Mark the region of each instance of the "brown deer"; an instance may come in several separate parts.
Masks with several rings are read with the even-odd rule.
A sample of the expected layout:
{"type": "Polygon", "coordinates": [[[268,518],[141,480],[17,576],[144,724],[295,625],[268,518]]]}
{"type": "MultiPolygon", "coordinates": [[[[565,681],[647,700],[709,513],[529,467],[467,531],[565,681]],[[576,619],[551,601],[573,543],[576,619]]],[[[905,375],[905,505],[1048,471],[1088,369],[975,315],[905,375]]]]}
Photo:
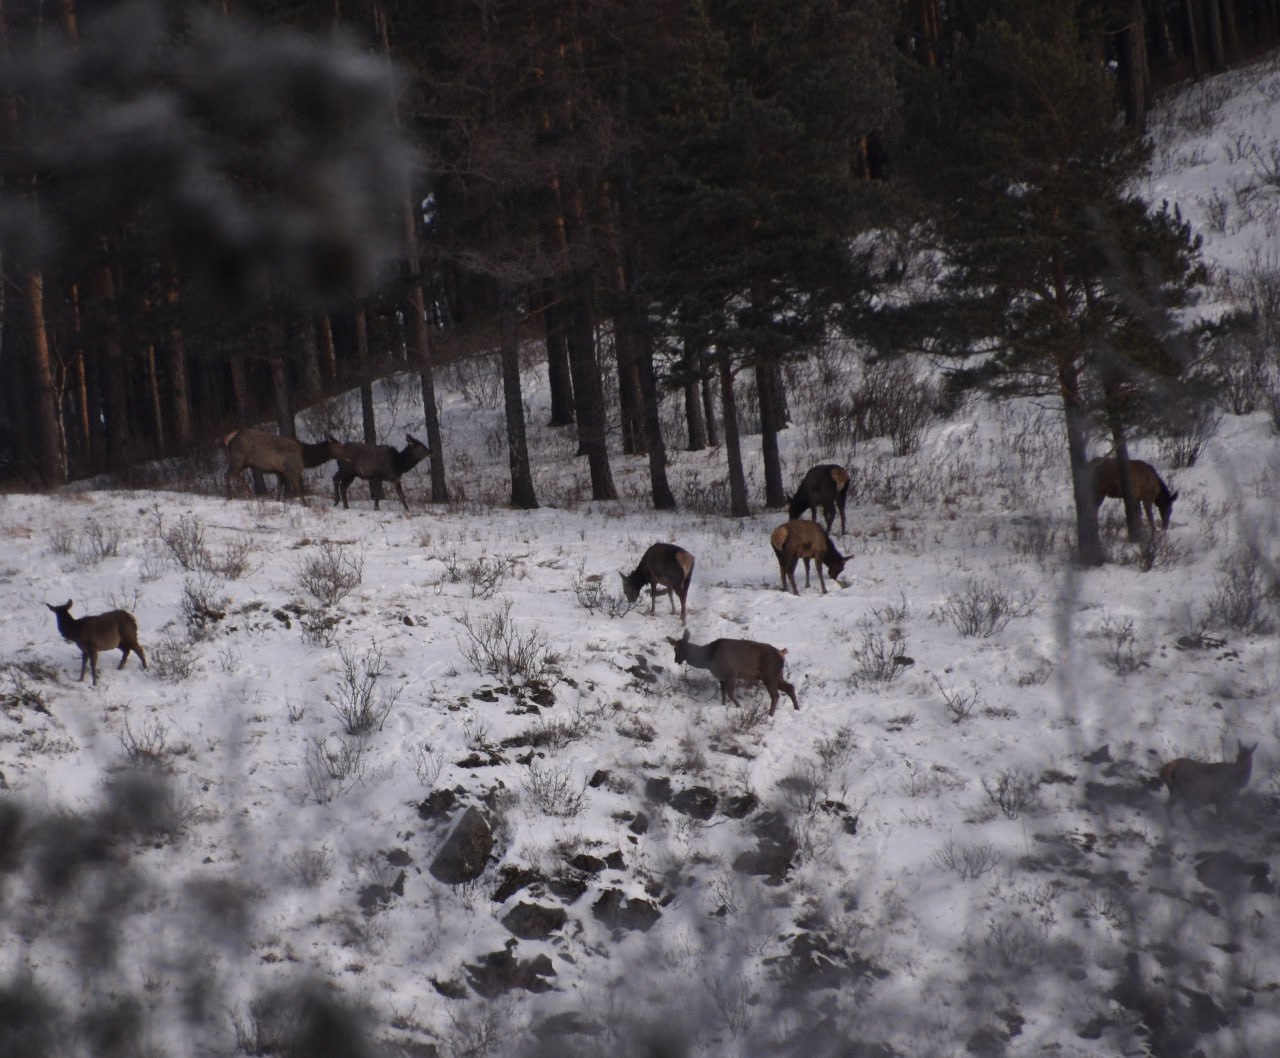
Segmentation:
{"type": "Polygon", "coordinates": [[[131,650],[138,655],[144,671],[147,667],[145,655],[139,642],[136,619],[123,609],[78,618],[72,617],[69,611],[74,602],[69,599],[65,604],[58,606],[46,604],[55,615],[58,631],[65,640],[75,643],[81,651],[82,663],[79,681],[84,681],[86,667],[91,667],[93,685],[98,683],[98,655],[100,651],[119,648],[123,654],[118,668],[123,668],[131,650]]]}
{"type": "Polygon", "coordinates": [[[283,500],[286,484],[305,505],[303,469],[318,466],[337,456],[335,444],[331,439],[312,444],[303,443],[294,439],[250,428],[231,431],[224,439],[228,460],[228,467],[224,476],[228,498],[231,494],[232,481],[248,468],[260,473],[271,473],[277,475],[277,498],[283,500]]]}
{"type": "Polygon", "coordinates": [[[813,521],[817,521],[818,507],[822,508],[825,519],[825,530],[830,533],[837,507],[840,515],[842,537],[846,532],[845,512],[850,476],[845,468],[836,464],[822,464],[813,467],[808,471],[790,502],[788,512],[790,520],[800,519],[806,510],[811,510],[813,521]]]}
{"type": "Polygon", "coordinates": [[[635,603],[643,586],[649,586],[651,593],[651,617],[656,610],[656,599],[661,589],[665,589],[671,609],[674,614],[674,596],[679,596],[681,603],[680,613],[682,624],[686,624],[687,595],[695,563],[694,555],[677,545],[666,543],[655,543],[647,549],[633,573],[620,572],[627,601],[635,603]]]}
{"type": "Polygon", "coordinates": [[[734,693],[738,680],[754,680],[763,683],[769,692],[771,703],[769,713],[773,716],[779,697],[779,690],[786,691],[797,711],[799,707],[793,685],[782,677],[787,651],[764,643],[739,639],[717,639],[706,645],[691,643],[687,628],[680,639],[666,638],[673,645],[675,662],[710,671],[720,684],[721,704],[727,698],[742,707],[734,693]]]}
{"type": "Polygon", "coordinates": [[[340,443],[329,436],[328,441],[337,446],[338,468],[333,477],[335,506],[341,501],[344,509],[348,509],[348,486],[355,478],[369,480],[374,501],[374,508],[378,511],[380,502],[377,492],[373,487],[373,482],[389,482],[393,484],[406,513],[409,509],[400,481],[401,476],[413,468],[430,455],[428,446],[411,435],[406,434],[407,444],[402,451],[391,446],[360,443],[340,443]]]}
{"type": "Polygon", "coordinates": [[[824,564],[834,580],[844,571],[846,562],[827,533],[816,522],[793,519],[775,528],[770,537],[770,543],[778,560],[781,574],[781,588],[785,592],[789,577],[792,592],[798,595],[795,576],[797,561],[803,559],[806,577],[806,589],[810,586],[810,563],[816,563],[821,590],[827,592],[823,575],[824,564]]]}
{"type": "MultiPolygon", "coordinates": [[[[1142,505],[1152,531],[1156,528],[1152,510],[1153,504],[1160,512],[1162,529],[1168,530],[1173,504],[1178,497],[1178,492],[1172,492],[1150,464],[1139,460],[1129,460],[1129,480],[1134,500],[1142,505]]],[[[1122,498],[1118,461],[1112,457],[1100,458],[1090,461],[1091,483],[1096,508],[1100,508],[1104,498],[1122,498]]]]}
{"type": "Polygon", "coordinates": [[[1225,806],[1248,784],[1251,774],[1253,754],[1258,745],[1247,746],[1238,740],[1238,753],[1234,762],[1202,762],[1187,758],[1179,758],[1166,763],[1158,773],[1170,792],[1165,809],[1172,820],[1174,805],[1180,801],[1186,803],[1189,811],[1192,806],[1211,803],[1216,806],[1218,816],[1221,817],[1225,806]]]}

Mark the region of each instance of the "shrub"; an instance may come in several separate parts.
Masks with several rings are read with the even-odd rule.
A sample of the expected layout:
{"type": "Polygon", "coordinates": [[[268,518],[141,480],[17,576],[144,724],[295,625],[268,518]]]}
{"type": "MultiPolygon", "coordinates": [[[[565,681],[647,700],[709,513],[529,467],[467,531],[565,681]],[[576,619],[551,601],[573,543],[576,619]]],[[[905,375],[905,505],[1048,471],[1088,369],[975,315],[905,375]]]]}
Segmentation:
{"type": "Polygon", "coordinates": [[[297,567],[298,584],[322,606],[329,607],[335,605],[354,591],[361,583],[363,570],[363,555],[338,543],[326,540],[320,543],[318,553],[308,556],[297,567]]]}
{"type": "Polygon", "coordinates": [[[379,682],[389,669],[380,649],[375,647],[363,655],[357,655],[346,647],[339,647],[342,668],[337,688],[326,698],[341,721],[347,734],[360,737],[382,729],[386,719],[404,688],[379,689],[379,682]]]}
{"type": "Polygon", "coordinates": [[[319,804],[327,804],[356,786],[363,778],[366,740],[358,737],[345,737],[332,742],[321,738],[313,739],[307,746],[304,763],[308,790],[312,798],[319,804]]]}
{"type": "Polygon", "coordinates": [[[536,628],[523,632],[516,626],[511,617],[512,602],[505,598],[500,607],[475,622],[468,613],[456,619],[466,633],[466,640],[459,645],[465,659],[480,675],[493,675],[520,679],[524,682],[558,680],[561,658],[550,649],[542,632],[536,628]]]}
{"type": "Polygon", "coordinates": [[[195,670],[197,658],[190,640],[178,637],[170,633],[166,633],[157,644],[148,649],[148,657],[150,668],[162,681],[177,683],[189,678],[195,670]]]}
{"type": "Polygon", "coordinates": [[[165,760],[168,728],[156,718],[152,718],[143,727],[140,732],[135,733],[126,719],[124,730],[119,736],[122,747],[128,760],[137,765],[158,766],[165,760]]]}
{"type": "Polygon", "coordinates": [[[185,579],[179,606],[181,615],[186,625],[189,637],[193,642],[209,638],[213,635],[216,624],[224,618],[230,605],[230,600],[221,592],[221,583],[212,574],[202,573],[185,579]]]}
{"type": "Polygon", "coordinates": [[[316,848],[305,848],[297,850],[286,857],[284,862],[290,873],[298,884],[305,888],[316,888],[331,876],[335,860],[334,852],[326,844],[316,848]]]}
{"type": "Polygon", "coordinates": [[[952,871],[962,880],[968,880],[980,877],[999,867],[1002,861],[1002,855],[991,845],[986,843],[963,845],[958,845],[949,838],[945,845],[933,852],[933,859],[936,865],[952,871]]]}
{"type": "Polygon", "coordinates": [[[1240,547],[1220,563],[1220,572],[1208,603],[1209,623],[1217,627],[1224,627],[1247,633],[1267,633],[1275,627],[1275,608],[1277,599],[1280,595],[1274,574],[1269,565],[1265,567],[1255,547],[1246,545],[1240,547]]]}
{"type": "Polygon", "coordinates": [[[959,724],[971,717],[974,711],[982,705],[982,694],[974,687],[967,693],[954,689],[948,690],[935,675],[934,681],[942,695],[946,714],[953,724],[959,724]]]}
{"type": "Polygon", "coordinates": [[[1034,597],[1028,591],[1016,597],[994,584],[971,579],[963,587],[948,598],[941,611],[963,636],[990,637],[1002,631],[1014,618],[1028,616],[1035,611],[1034,597]]]}
{"type": "Polygon", "coordinates": [[[204,539],[205,527],[199,518],[191,514],[184,514],[178,519],[177,523],[166,528],[157,512],[157,520],[160,525],[160,537],[168,548],[171,555],[182,569],[192,572],[211,569],[212,561],[204,539]]]}
{"type": "Polygon", "coordinates": [[[568,818],[575,817],[581,812],[586,800],[586,782],[575,782],[570,769],[552,766],[541,766],[535,762],[530,764],[525,783],[525,790],[532,802],[549,815],[568,818]]]}
{"type": "Polygon", "coordinates": [[[1038,781],[1033,774],[1023,768],[1009,768],[1001,771],[993,781],[983,778],[982,784],[989,801],[996,807],[1010,820],[1015,820],[1034,806],[1038,797],[1038,781]]]}

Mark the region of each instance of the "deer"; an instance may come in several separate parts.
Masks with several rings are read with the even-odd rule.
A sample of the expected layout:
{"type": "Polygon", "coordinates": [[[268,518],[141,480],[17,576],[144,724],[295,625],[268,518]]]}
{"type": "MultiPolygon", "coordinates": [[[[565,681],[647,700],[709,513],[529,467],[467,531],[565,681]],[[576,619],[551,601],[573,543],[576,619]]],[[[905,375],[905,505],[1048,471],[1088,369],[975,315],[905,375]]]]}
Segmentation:
{"type": "Polygon", "coordinates": [[[302,469],[318,466],[337,456],[336,443],[329,439],[316,443],[304,443],[292,438],[277,435],[251,428],[243,428],[231,432],[222,439],[228,455],[228,467],[225,473],[226,493],[230,497],[232,480],[248,468],[261,473],[274,473],[277,477],[277,498],[283,500],[286,483],[296,493],[305,506],[305,498],[302,469]]]}
{"type": "MultiPolygon", "coordinates": [[[[1160,512],[1162,529],[1168,531],[1173,504],[1178,497],[1178,492],[1172,492],[1149,463],[1139,460],[1129,460],[1129,481],[1134,499],[1142,505],[1153,534],[1155,525],[1152,508],[1153,504],[1160,512]]],[[[1089,462],[1092,489],[1096,508],[1100,508],[1104,498],[1122,498],[1118,461],[1112,457],[1099,457],[1089,462]]]]}
{"type": "Polygon", "coordinates": [[[1188,812],[1193,805],[1213,803],[1220,819],[1227,804],[1250,782],[1253,754],[1258,745],[1247,746],[1238,740],[1238,751],[1235,761],[1206,763],[1187,758],[1178,758],[1160,767],[1159,775],[1170,793],[1165,807],[1169,818],[1173,819],[1173,809],[1179,801],[1187,803],[1188,812]]]}
{"type": "Polygon", "coordinates": [[[635,570],[630,574],[620,571],[624,592],[628,601],[634,603],[643,587],[649,585],[651,592],[651,617],[655,612],[657,598],[661,589],[665,589],[671,609],[674,614],[674,597],[679,596],[681,603],[680,613],[682,625],[687,623],[687,595],[695,563],[694,556],[684,548],[668,543],[655,543],[646,550],[635,570]]]}
{"type": "Polygon", "coordinates": [[[400,481],[402,475],[412,469],[431,454],[428,446],[407,433],[405,449],[398,450],[391,446],[360,443],[343,443],[329,437],[329,441],[337,447],[338,468],[333,477],[334,491],[334,507],[341,500],[344,509],[348,509],[348,486],[356,477],[369,481],[375,511],[379,509],[380,498],[373,482],[389,482],[393,484],[406,513],[410,510],[400,481]]]}
{"type": "Polygon", "coordinates": [[[686,629],[680,639],[666,638],[673,647],[675,662],[710,671],[719,682],[722,705],[727,698],[742,708],[734,693],[738,680],[755,680],[764,684],[770,695],[769,715],[773,717],[779,698],[779,690],[786,691],[795,709],[799,708],[794,686],[782,676],[787,651],[765,643],[740,639],[717,639],[706,645],[699,645],[690,641],[690,632],[686,629]]]}
{"type": "Polygon", "coordinates": [[[836,464],[821,464],[813,467],[808,471],[789,503],[788,513],[791,520],[801,519],[806,509],[811,512],[813,520],[817,521],[819,506],[823,510],[826,531],[830,533],[837,507],[840,515],[842,537],[846,532],[845,512],[850,476],[845,468],[836,464]]]}
{"type": "Polygon", "coordinates": [[[72,617],[70,611],[74,600],[69,600],[60,606],[45,604],[55,614],[58,631],[65,640],[75,643],[81,651],[82,663],[79,681],[84,681],[86,668],[91,668],[93,686],[98,684],[98,655],[100,651],[120,648],[122,656],[118,669],[123,668],[131,651],[137,654],[144,670],[147,666],[146,658],[138,639],[137,622],[133,615],[121,609],[79,618],[72,617]]]}
{"type": "Polygon", "coordinates": [[[785,593],[789,579],[793,593],[799,595],[795,577],[796,561],[803,559],[806,577],[806,589],[810,586],[810,562],[816,563],[822,594],[827,594],[823,572],[823,565],[835,580],[844,570],[846,562],[826,531],[814,521],[793,519],[775,528],[770,537],[770,543],[778,560],[781,576],[781,588],[785,593]]]}

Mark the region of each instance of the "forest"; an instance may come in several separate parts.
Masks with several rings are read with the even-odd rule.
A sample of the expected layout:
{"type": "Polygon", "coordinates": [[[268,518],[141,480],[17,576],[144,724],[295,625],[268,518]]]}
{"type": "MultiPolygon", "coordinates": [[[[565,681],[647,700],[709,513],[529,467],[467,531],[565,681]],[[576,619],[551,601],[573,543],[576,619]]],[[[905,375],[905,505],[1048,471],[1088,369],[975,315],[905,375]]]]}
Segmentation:
{"type": "Polygon", "coordinates": [[[1199,277],[1195,239],[1179,216],[1139,201],[1133,189],[1148,157],[1142,130],[1159,88],[1242,64],[1278,40],[1278,0],[818,0],[625,3],[621,0],[390,0],[79,5],[9,2],[0,13],[4,156],[0,236],[4,282],[0,313],[0,475],[12,486],[49,487],[192,451],[243,425],[269,420],[294,437],[298,412],[339,391],[361,388],[363,441],[380,441],[370,390],[376,379],[411,367],[420,377],[433,502],[450,498],[432,372],[457,359],[499,351],[514,507],[537,507],[525,434],[519,358],[537,348],[552,392],[552,424],[574,427],[594,500],[615,496],[609,453],[648,454],[653,507],[674,508],[664,446],[725,446],[731,515],[749,512],[736,382],[755,386],[767,507],[785,503],[776,434],[788,425],[783,363],[814,354],[833,333],[859,340],[876,357],[925,352],[948,366],[953,384],[1001,393],[1047,392],[1061,401],[1076,482],[1080,559],[1101,561],[1084,475],[1086,424],[1102,421],[1122,454],[1127,428],[1153,415],[1186,415],[1200,339],[1176,312],[1199,277]],[[685,436],[663,438],[657,407],[663,398],[684,402],[685,436]],[[610,359],[618,392],[606,394],[601,364],[610,359]]]}

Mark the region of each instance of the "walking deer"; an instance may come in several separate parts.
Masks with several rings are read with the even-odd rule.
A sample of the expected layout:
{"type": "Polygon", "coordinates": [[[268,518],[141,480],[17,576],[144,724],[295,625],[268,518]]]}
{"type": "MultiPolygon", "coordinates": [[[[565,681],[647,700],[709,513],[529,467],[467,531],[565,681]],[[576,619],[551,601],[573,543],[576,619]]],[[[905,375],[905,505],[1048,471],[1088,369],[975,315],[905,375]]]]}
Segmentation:
{"type": "Polygon", "coordinates": [[[74,602],[69,599],[65,604],[58,606],[46,604],[55,615],[58,631],[65,640],[75,643],[81,651],[82,663],[79,681],[83,681],[87,667],[91,667],[93,685],[98,683],[98,655],[100,651],[119,648],[123,654],[118,668],[123,668],[131,651],[137,654],[144,670],[148,667],[145,655],[139,642],[136,619],[128,611],[118,610],[77,618],[71,616],[69,611],[74,602]]]}
{"type": "Polygon", "coordinates": [[[338,468],[333,477],[335,506],[341,501],[344,509],[348,509],[348,486],[354,479],[360,478],[369,481],[374,499],[374,508],[378,511],[380,501],[373,487],[373,482],[389,482],[393,484],[406,513],[409,509],[400,481],[401,476],[416,466],[431,453],[427,445],[407,433],[405,449],[398,450],[391,446],[360,443],[341,443],[329,436],[329,441],[337,447],[338,468]]]}
{"type": "Polygon", "coordinates": [[[666,638],[673,645],[675,662],[710,671],[720,684],[721,704],[727,698],[742,707],[734,693],[738,680],[754,680],[764,684],[770,695],[770,717],[774,714],[781,690],[787,693],[795,709],[799,708],[794,686],[782,677],[787,651],[765,643],[739,639],[717,639],[706,645],[691,643],[687,628],[680,639],[666,638]]]}
{"type": "Polygon", "coordinates": [[[1247,746],[1238,740],[1238,752],[1235,761],[1206,763],[1187,758],[1179,758],[1167,763],[1158,772],[1170,793],[1165,807],[1171,820],[1174,807],[1179,801],[1187,803],[1188,810],[1195,805],[1213,803],[1220,818],[1225,807],[1248,783],[1251,776],[1253,754],[1258,745],[1247,746]]]}

